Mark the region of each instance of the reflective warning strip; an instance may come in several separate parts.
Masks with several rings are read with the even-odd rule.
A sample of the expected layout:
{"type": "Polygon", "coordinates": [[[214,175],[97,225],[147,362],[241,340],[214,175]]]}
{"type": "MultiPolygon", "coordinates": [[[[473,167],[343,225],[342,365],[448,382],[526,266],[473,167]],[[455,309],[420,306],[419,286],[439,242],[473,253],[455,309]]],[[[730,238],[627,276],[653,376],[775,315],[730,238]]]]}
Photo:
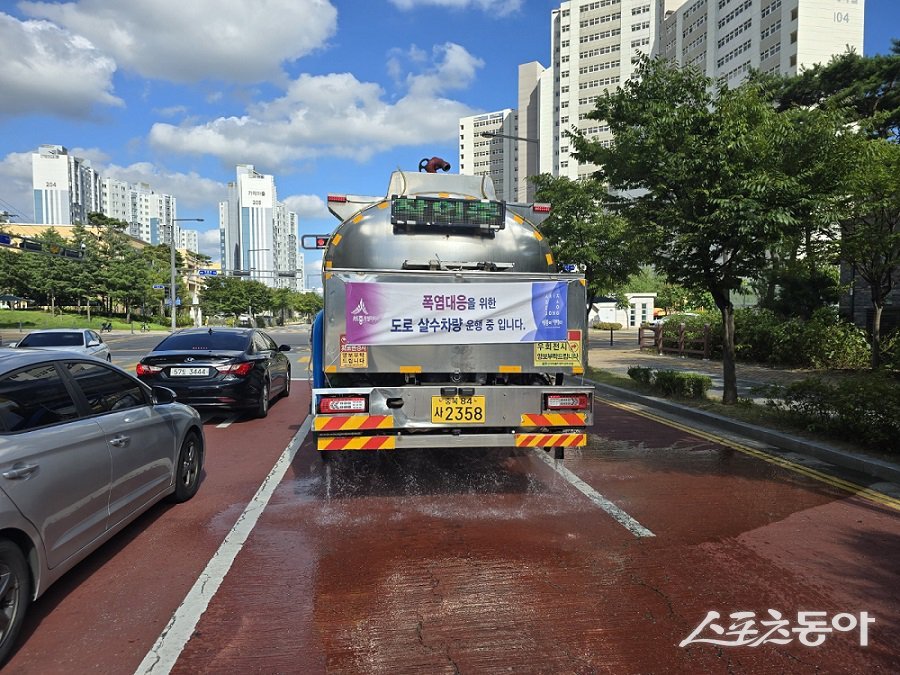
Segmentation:
{"type": "Polygon", "coordinates": [[[501,373],[522,373],[522,365],[499,365],[498,370],[501,373]]]}
{"type": "Polygon", "coordinates": [[[320,416],[315,416],[314,423],[314,430],[319,431],[364,430],[392,428],[394,424],[394,420],[393,416],[387,415],[361,415],[339,416],[320,416]]]}
{"type": "Polygon", "coordinates": [[[337,234],[332,237],[330,242],[332,246],[337,246],[340,242],[342,238],[342,234],[337,234]]]}
{"type": "Polygon", "coordinates": [[[586,415],[583,413],[547,413],[545,414],[521,414],[521,426],[528,426],[543,427],[548,426],[586,426],[586,415]]]}
{"type": "Polygon", "coordinates": [[[354,437],[319,437],[317,440],[317,450],[394,450],[396,440],[394,436],[356,436],[354,437]]]}
{"type": "Polygon", "coordinates": [[[516,434],[515,443],[516,447],[581,447],[586,445],[586,441],[587,435],[583,433],[564,433],[562,434],[516,434]]]}

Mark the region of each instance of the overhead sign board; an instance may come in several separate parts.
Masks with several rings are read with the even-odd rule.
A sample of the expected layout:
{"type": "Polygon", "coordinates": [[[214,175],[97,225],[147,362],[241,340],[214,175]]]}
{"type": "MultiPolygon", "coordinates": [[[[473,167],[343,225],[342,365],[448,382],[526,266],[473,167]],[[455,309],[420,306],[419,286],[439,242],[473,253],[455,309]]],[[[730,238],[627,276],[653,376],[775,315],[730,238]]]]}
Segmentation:
{"type": "Polygon", "coordinates": [[[218,270],[214,269],[199,269],[197,273],[201,276],[218,276],[218,270]]]}
{"type": "Polygon", "coordinates": [[[166,288],[166,286],[162,284],[155,284],[151,287],[155,290],[161,290],[166,288]]]}

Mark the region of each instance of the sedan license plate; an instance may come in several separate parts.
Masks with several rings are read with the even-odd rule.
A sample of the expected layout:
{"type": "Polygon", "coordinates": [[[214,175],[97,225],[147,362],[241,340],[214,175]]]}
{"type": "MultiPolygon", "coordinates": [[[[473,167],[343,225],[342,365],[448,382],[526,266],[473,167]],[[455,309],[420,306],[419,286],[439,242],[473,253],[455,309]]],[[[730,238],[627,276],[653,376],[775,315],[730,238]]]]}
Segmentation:
{"type": "Polygon", "coordinates": [[[170,376],[204,376],[208,375],[208,368],[204,367],[172,367],[170,370],[170,376]]]}
{"type": "Polygon", "coordinates": [[[432,423],[457,424],[484,424],[486,417],[485,396],[460,396],[448,397],[432,396],[432,423]]]}

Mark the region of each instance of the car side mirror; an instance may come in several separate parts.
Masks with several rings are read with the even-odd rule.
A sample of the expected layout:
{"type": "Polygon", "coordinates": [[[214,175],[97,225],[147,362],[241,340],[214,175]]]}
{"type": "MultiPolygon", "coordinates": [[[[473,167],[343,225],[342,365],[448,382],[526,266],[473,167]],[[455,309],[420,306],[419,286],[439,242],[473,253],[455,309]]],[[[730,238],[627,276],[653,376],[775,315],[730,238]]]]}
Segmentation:
{"type": "Polygon", "coordinates": [[[17,347],[18,343],[16,342],[12,342],[7,345],[5,345],[9,348],[13,348],[17,347]]]}
{"type": "Polygon", "coordinates": [[[157,385],[151,388],[155,405],[156,404],[169,404],[175,402],[177,397],[175,393],[172,389],[157,385]]]}
{"type": "Polygon", "coordinates": [[[286,344],[283,344],[278,347],[278,351],[284,352],[291,351],[291,346],[286,344]]]}
{"type": "Polygon", "coordinates": [[[90,347],[95,347],[100,345],[101,344],[99,340],[98,340],[93,339],[88,341],[87,346],[90,347]]]}

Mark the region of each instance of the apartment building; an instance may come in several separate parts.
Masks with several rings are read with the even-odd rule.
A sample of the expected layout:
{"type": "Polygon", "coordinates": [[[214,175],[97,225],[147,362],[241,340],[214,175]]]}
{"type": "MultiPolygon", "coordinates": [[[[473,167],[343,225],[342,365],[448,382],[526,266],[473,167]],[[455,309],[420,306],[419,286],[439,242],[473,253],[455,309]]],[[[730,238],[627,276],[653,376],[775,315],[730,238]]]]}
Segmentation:
{"type": "Polygon", "coordinates": [[[574,149],[567,132],[576,130],[603,144],[612,143],[612,134],[604,122],[586,119],[602,92],[614,90],[632,77],[639,54],[662,55],[682,65],[693,65],[712,77],[725,79],[730,86],[738,86],[752,69],[789,75],[851,49],[863,54],[864,0],[569,0],[550,12],[550,66],[535,61],[518,66],[518,92],[517,125],[514,177],[517,201],[533,201],[534,195],[528,177],[541,173],[578,179],[595,172],[596,167],[579,163],[573,155],[574,149]]]}
{"type": "Polygon", "coordinates": [[[517,201],[517,175],[516,168],[518,147],[516,139],[518,135],[517,114],[515,110],[506,109],[459,119],[459,157],[458,166],[460,174],[490,176],[498,198],[507,201],[517,201]]]}
{"type": "Polygon", "coordinates": [[[236,181],[229,183],[229,198],[219,204],[221,261],[225,273],[254,279],[274,288],[284,287],[299,290],[303,289],[302,267],[297,246],[297,216],[278,201],[274,176],[260,173],[250,164],[236,166],[236,181]]]}
{"type": "Polygon", "coordinates": [[[690,65],[702,70],[708,76],[726,81],[730,87],[738,86],[752,69],[775,74],[796,75],[802,68],[828,62],[833,56],[851,49],[863,54],[864,0],[682,0],[676,3],[670,0],[658,46],[658,53],[683,66],[690,65]]]}
{"type": "Polygon", "coordinates": [[[71,155],[65,147],[58,145],[41,145],[36,153],[32,153],[32,169],[35,223],[48,225],[86,223],[88,214],[100,210],[100,178],[88,160],[71,155]]]}

